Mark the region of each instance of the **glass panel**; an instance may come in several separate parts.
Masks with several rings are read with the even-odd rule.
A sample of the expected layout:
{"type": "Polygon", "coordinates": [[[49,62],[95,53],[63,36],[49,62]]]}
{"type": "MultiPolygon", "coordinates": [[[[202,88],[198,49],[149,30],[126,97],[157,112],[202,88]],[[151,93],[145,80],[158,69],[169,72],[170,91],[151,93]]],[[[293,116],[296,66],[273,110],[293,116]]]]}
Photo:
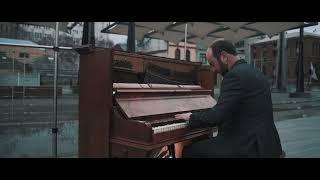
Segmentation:
{"type": "Polygon", "coordinates": [[[78,113],[79,85],[78,81],[79,63],[79,54],[72,50],[61,50],[58,54],[59,63],[58,66],[58,88],[61,93],[59,93],[57,104],[58,103],[57,111],[58,109],[58,126],[59,130],[58,137],[58,157],[78,157],[78,113]]]}
{"type": "MultiPolygon", "coordinates": [[[[45,49],[28,47],[23,47],[0,45],[0,51],[3,52],[0,63],[0,113],[0,157],[52,157],[52,136],[51,131],[53,115],[53,86],[52,75],[54,71],[53,61],[51,58],[53,52],[45,49]]],[[[1,42],[7,41],[12,42],[19,42],[31,43],[31,41],[23,41],[9,38],[3,39],[2,37],[1,42]]]]}

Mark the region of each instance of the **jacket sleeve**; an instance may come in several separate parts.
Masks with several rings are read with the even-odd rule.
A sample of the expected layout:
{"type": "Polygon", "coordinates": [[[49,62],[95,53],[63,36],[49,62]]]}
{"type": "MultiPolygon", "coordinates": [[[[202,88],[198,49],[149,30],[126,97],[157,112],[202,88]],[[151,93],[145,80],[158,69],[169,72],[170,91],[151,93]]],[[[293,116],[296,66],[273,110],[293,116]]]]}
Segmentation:
{"type": "Polygon", "coordinates": [[[232,113],[239,108],[239,106],[241,98],[241,92],[240,79],[236,75],[231,72],[229,72],[226,76],[222,82],[221,87],[220,96],[219,96],[217,104],[212,108],[208,110],[201,112],[192,113],[191,117],[190,115],[189,125],[191,128],[204,127],[210,127],[219,125],[223,122],[227,121],[231,121],[232,113]]]}

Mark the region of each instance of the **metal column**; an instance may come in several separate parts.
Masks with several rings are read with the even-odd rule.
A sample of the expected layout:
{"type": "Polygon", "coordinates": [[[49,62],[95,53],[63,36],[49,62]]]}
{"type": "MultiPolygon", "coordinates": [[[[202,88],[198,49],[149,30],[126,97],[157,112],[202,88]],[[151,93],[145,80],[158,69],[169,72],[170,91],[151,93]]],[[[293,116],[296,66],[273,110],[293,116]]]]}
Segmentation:
{"type": "Polygon", "coordinates": [[[299,46],[299,54],[297,66],[298,65],[297,71],[298,69],[297,75],[296,88],[296,92],[304,92],[304,62],[303,45],[303,32],[304,30],[302,26],[300,29],[299,46]]]}
{"type": "Polygon", "coordinates": [[[186,50],[187,40],[187,28],[188,24],[186,22],[185,27],[185,37],[184,41],[185,39],[184,44],[184,51],[185,59],[184,57],[185,61],[187,60],[186,57],[187,48],[186,50]]]}
{"type": "Polygon", "coordinates": [[[95,23],[93,22],[84,22],[83,31],[82,41],[82,45],[88,45],[95,46],[95,29],[94,27],[95,23]]]}
{"type": "Polygon", "coordinates": [[[285,32],[281,32],[279,35],[278,46],[277,65],[276,70],[277,70],[276,83],[276,87],[279,91],[284,92],[288,91],[287,90],[287,76],[288,68],[287,55],[286,50],[287,52],[286,43],[285,32]]]}
{"type": "Polygon", "coordinates": [[[54,104],[53,108],[54,112],[54,127],[52,128],[53,138],[53,153],[54,157],[56,157],[58,156],[57,151],[57,135],[58,131],[57,124],[57,81],[58,63],[58,45],[59,27],[59,22],[56,22],[55,40],[54,57],[55,64],[54,67],[54,101],[53,105],[54,104]]]}
{"type": "Polygon", "coordinates": [[[134,53],[135,51],[135,23],[133,22],[129,22],[128,30],[127,45],[127,51],[134,53]]]}

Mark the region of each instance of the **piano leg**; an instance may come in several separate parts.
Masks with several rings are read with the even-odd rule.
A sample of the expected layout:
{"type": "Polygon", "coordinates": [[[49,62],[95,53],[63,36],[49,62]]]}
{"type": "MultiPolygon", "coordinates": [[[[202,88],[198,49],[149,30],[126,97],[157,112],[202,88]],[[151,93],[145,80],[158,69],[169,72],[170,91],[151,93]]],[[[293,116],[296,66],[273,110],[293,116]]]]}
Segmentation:
{"type": "Polygon", "coordinates": [[[168,144],[169,156],[170,157],[175,158],[175,145],[174,144],[170,144],[169,146],[168,144]]]}
{"type": "Polygon", "coordinates": [[[180,142],[174,144],[175,146],[175,157],[178,158],[182,158],[182,152],[184,147],[192,143],[192,141],[190,140],[186,141],[180,142]]]}

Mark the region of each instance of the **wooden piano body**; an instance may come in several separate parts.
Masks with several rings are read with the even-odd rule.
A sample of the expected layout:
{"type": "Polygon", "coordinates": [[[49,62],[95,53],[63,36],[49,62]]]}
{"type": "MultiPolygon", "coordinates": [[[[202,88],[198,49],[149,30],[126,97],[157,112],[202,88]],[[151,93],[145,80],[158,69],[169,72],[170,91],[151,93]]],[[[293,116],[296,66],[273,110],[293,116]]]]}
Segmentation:
{"type": "Polygon", "coordinates": [[[174,114],[193,111],[200,111],[214,106],[216,102],[212,97],[213,94],[211,90],[215,82],[214,75],[208,66],[203,66],[198,63],[183,62],[171,59],[117,51],[112,49],[98,48],[82,48],[77,50],[80,54],[80,84],[79,107],[79,157],[155,157],[161,148],[168,145],[188,140],[194,140],[198,138],[206,138],[212,133],[212,129],[191,129],[186,128],[186,122],[174,118],[174,114]]]}

